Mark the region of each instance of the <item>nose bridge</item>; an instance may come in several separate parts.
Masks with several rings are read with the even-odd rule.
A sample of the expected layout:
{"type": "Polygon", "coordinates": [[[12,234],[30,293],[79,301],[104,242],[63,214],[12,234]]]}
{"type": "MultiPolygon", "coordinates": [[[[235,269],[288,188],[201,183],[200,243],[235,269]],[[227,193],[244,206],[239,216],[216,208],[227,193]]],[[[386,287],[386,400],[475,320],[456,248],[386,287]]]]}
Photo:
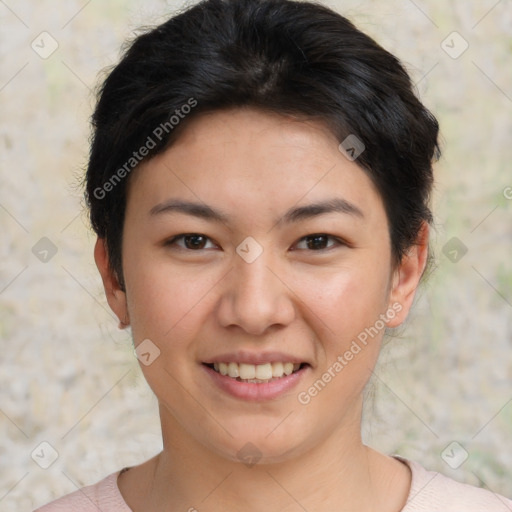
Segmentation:
{"type": "Polygon", "coordinates": [[[252,298],[257,299],[259,295],[267,295],[266,300],[270,299],[274,288],[275,283],[271,282],[275,277],[273,273],[269,270],[271,263],[269,255],[267,250],[267,254],[261,254],[253,261],[248,261],[241,258],[235,259],[235,263],[233,271],[233,278],[237,295],[242,299],[252,298]],[[246,295],[249,297],[244,297],[246,295]]]}
{"type": "Polygon", "coordinates": [[[222,299],[221,316],[221,323],[225,326],[234,324],[253,334],[261,334],[270,326],[276,324],[285,325],[294,319],[294,309],[289,294],[289,290],[278,277],[279,273],[270,250],[264,250],[262,246],[256,245],[254,240],[246,240],[240,244],[234,257],[233,268],[222,299]]]}

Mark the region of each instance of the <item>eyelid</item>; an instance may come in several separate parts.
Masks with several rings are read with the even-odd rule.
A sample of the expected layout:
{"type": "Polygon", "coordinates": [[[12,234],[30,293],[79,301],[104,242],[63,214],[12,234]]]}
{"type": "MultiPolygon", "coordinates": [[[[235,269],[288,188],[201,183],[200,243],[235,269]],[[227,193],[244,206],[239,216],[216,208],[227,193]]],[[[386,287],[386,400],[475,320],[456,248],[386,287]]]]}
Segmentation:
{"type": "Polygon", "coordinates": [[[300,250],[304,250],[308,252],[315,252],[319,253],[328,251],[337,247],[344,246],[349,246],[348,242],[337,236],[328,233],[318,232],[317,233],[313,233],[306,235],[302,237],[296,242],[295,242],[294,246],[306,239],[312,237],[318,236],[322,236],[335,241],[337,243],[324,249],[311,250],[307,249],[298,249],[300,250]]]}
{"type": "MultiPolygon", "coordinates": [[[[336,244],[330,246],[322,249],[291,249],[294,250],[303,250],[307,252],[321,253],[341,246],[351,247],[349,243],[343,239],[337,236],[327,233],[318,232],[314,233],[311,233],[300,238],[291,246],[294,247],[301,242],[309,238],[317,236],[323,236],[336,242],[336,244]]],[[[194,233],[191,232],[187,233],[182,233],[174,236],[164,242],[164,246],[175,246],[186,251],[193,252],[199,252],[203,250],[212,249],[210,248],[204,248],[195,250],[180,246],[176,242],[183,239],[188,236],[193,236],[204,237],[209,242],[218,247],[219,245],[213,238],[201,233],[194,233]]]]}
{"type": "Polygon", "coordinates": [[[207,243],[210,242],[214,245],[218,246],[218,244],[210,237],[201,233],[196,233],[190,232],[188,233],[182,233],[174,236],[164,242],[164,246],[175,246],[186,251],[193,252],[199,252],[203,250],[208,250],[206,249],[200,249],[196,250],[190,249],[181,246],[176,243],[178,240],[183,239],[188,236],[198,236],[203,237],[207,239],[207,243]]]}

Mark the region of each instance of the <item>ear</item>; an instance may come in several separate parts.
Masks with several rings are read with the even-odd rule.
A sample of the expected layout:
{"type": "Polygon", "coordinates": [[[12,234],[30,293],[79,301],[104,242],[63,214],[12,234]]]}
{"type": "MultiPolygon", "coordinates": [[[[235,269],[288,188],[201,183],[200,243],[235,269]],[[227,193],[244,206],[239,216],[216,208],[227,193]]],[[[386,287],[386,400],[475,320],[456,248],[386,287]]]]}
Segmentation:
{"type": "Polygon", "coordinates": [[[103,282],[105,293],[109,306],[119,319],[119,328],[122,329],[129,325],[129,320],[126,296],[126,293],[122,290],[117,277],[114,272],[110,269],[108,254],[106,246],[106,242],[104,238],[98,238],[95,245],[94,252],[94,258],[103,282]]]}
{"type": "Polygon", "coordinates": [[[393,309],[397,312],[395,316],[387,322],[387,327],[398,327],[406,318],[412,305],[418,285],[426,266],[428,255],[429,229],[428,223],[424,221],[418,235],[416,242],[403,257],[401,262],[394,272],[392,286],[389,297],[388,307],[393,309]]]}

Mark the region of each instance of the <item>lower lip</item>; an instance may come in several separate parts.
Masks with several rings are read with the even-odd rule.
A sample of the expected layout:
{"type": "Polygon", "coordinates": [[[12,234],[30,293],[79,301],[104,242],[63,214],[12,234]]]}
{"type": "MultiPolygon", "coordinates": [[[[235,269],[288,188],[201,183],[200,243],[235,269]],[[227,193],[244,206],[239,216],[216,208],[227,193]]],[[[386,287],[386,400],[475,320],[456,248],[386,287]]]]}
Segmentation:
{"type": "Polygon", "coordinates": [[[227,376],[222,375],[211,368],[203,364],[202,366],[212,380],[220,389],[234,397],[248,401],[263,401],[275,399],[289,392],[297,385],[309,368],[308,365],[291,374],[266,383],[252,383],[242,382],[227,376]]]}

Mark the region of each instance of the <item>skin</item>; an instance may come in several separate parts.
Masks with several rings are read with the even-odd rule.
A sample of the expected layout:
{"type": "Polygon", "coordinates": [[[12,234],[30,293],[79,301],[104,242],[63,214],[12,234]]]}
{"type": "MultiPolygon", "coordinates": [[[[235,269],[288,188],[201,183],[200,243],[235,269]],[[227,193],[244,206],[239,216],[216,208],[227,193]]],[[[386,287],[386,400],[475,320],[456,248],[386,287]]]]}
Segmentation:
{"type": "Polygon", "coordinates": [[[362,394],[379,355],[383,329],[305,406],[298,401],[297,393],[308,389],[350,347],[353,340],[395,304],[402,308],[386,325],[396,327],[406,319],[425,266],[428,248],[428,225],[423,226],[414,245],[396,268],[392,264],[388,221],[380,195],[364,171],[338,151],[339,141],[319,122],[305,122],[248,108],[203,114],[193,119],[170,149],[141,165],[130,178],[122,248],[126,292],[122,291],[115,276],[109,269],[104,240],[98,238],[94,256],[103,281],[108,303],[120,320],[131,327],[135,346],[148,338],[160,349],[160,356],[147,366],[140,364],[145,377],[159,401],[164,451],[120,476],[117,485],[133,511],[223,510],[270,511],[399,511],[405,505],[412,477],[407,466],[364,445],[361,439],[362,394]],[[310,365],[296,389],[268,402],[250,402],[233,398],[212,385],[200,363],[216,355],[237,350],[282,352],[299,357],[310,365]],[[340,212],[326,213],[290,223],[276,222],[289,208],[341,197],[361,210],[363,217],[340,212]],[[230,221],[217,222],[174,211],[151,216],[152,208],[172,198],[203,203],[230,216],[230,221]],[[254,238],[264,251],[250,264],[235,251],[248,235],[254,238]],[[237,459],[237,452],[250,441],[262,456],[251,468],[237,459]],[[164,243],[185,232],[206,236],[199,251],[181,239],[168,246],[164,243]],[[319,251],[303,237],[318,233],[340,238],[322,238],[319,251]]]}

